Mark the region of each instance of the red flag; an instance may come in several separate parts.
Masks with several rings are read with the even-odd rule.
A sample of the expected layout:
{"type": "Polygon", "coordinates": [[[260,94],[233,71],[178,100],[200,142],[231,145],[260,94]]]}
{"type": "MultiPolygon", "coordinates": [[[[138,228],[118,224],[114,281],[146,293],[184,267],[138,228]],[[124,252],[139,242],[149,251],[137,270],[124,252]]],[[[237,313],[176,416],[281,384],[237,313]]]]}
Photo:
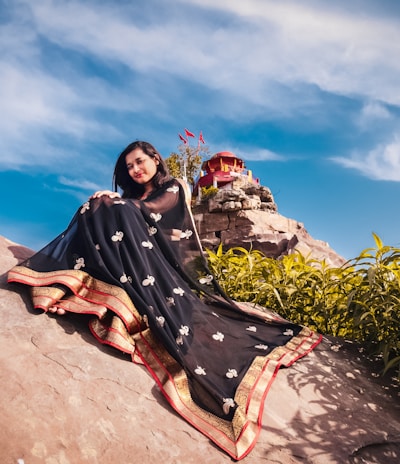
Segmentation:
{"type": "Polygon", "coordinates": [[[184,132],[185,130],[185,135],[188,137],[195,137],[195,136],[192,132],[188,131],[185,127],[184,132]]]}
{"type": "Polygon", "coordinates": [[[204,145],[205,143],[204,139],[202,133],[202,132],[201,130],[199,137],[199,142],[203,143],[204,145]]]}
{"type": "Polygon", "coordinates": [[[181,141],[184,141],[182,142],[186,145],[188,143],[186,139],[179,133],[180,134],[178,134],[181,141]]]}

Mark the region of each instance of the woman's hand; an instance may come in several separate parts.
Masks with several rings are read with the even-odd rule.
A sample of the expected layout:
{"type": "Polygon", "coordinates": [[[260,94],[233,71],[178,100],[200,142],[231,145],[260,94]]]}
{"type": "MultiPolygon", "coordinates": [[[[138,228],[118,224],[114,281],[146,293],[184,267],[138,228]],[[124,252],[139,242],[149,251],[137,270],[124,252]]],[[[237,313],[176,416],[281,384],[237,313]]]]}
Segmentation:
{"type": "Polygon", "coordinates": [[[121,196],[118,192],[114,192],[109,190],[100,190],[102,191],[98,191],[91,195],[90,199],[100,198],[102,196],[107,196],[111,198],[120,198],[121,196]]]}

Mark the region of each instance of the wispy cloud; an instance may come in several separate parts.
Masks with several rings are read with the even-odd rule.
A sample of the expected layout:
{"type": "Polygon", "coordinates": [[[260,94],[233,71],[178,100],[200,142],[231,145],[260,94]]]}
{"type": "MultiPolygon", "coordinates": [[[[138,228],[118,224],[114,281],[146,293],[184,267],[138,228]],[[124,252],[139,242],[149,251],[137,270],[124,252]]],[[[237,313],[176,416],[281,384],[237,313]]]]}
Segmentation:
{"type": "MultiPolygon", "coordinates": [[[[286,158],[283,156],[270,150],[261,148],[254,148],[248,147],[246,151],[239,147],[231,147],[229,150],[245,160],[254,161],[286,161],[286,158]]],[[[226,147],[223,149],[226,150],[226,147]]]]}
{"type": "Polygon", "coordinates": [[[70,179],[66,177],[62,176],[61,175],[58,179],[61,184],[69,187],[73,187],[78,189],[92,192],[101,189],[101,186],[93,182],[88,181],[84,179],[70,179]]]}
{"type": "MultiPolygon", "coordinates": [[[[400,72],[400,63],[396,60],[387,60],[388,56],[399,56],[400,48],[398,25],[397,19],[384,16],[362,14],[358,11],[351,12],[344,8],[338,9],[325,4],[307,2],[252,0],[244,2],[225,0],[217,2],[210,0],[190,0],[200,7],[222,11],[247,21],[253,33],[245,34],[240,29],[234,38],[248,51],[245,55],[239,50],[244,70],[248,71],[255,76],[257,72],[260,79],[275,79],[281,82],[306,82],[317,85],[324,90],[346,94],[357,94],[397,104],[400,100],[397,81],[392,76],[400,72]]],[[[225,64],[233,58],[232,47],[228,47],[224,58],[219,54],[225,64]]],[[[232,32],[236,26],[233,22],[232,32]]]]}
{"type": "Polygon", "coordinates": [[[387,107],[380,102],[376,101],[372,101],[366,103],[363,107],[360,114],[360,123],[368,124],[370,121],[385,120],[385,121],[391,118],[391,114],[387,107]]]}
{"type": "Polygon", "coordinates": [[[269,82],[314,84],[327,91],[362,95],[396,104],[400,102],[397,90],[398,83],[393,78],[393,72],[400,73],[400,63],[396,60],[387,60],[387,56],[400,56],[400,46],[397,20],[336,11],[296,2],[278,2],[263,0],[236,1],[190,0],[198,9],[195,21],[183,21],[180,15],[154,16],[152,21],[135,23],[136,8],[132,5],[126,14],[109,3],[99,3],[95,9],[93,3],[67,2],[61,4],[50,1],[31,4],[38,32],[60,45],[89,53],[104,61],[109,60],[137,71],[155,72],[165,71],[219,90],[230,91],[246,97],[250,102],[259,102],[259,97],[269,89],[269,82]],[[223,16],[219,22],[216,13],[223,16]],[[229,15],[229,21],[223,18],[229,15]]]}
{"type": "MultiPolygon", "coordinates": [[[[27,58],[24,62],[14,62],[21,51],[16,50],[12,60],[0,62],[0,104],[2,116],[0,124],[0,142],[1,164],[9,169],[21,166],[42,166],[47,165],[56,159],[63,166],[64,159],[70,161],[73,156],[72,141],[76,144],[83,140],[95,140],[100,137],[114,137],[119,133],[116,127],[92,116],[92,112],[98,103],[94,96],[94,87],[98,96],[104,94],[103,102],[107,102],[106,93],[111,97],[109,101],[116,105],[115,92],[108,92],[93,79],[81,77],[67,82],[54,76],[35,62],[36,52],[32,52],[29,60],[26,55],[26,51],[22,52],[21,60],[27,58]]],[[[118,99],[123,100],[122,94],[118,99]]]]}
{"type": "MultiPolygon", "coordinates": [[[[1,167],[18,169],[22,166],[41,166],[59,173],[69,164],[71,171],[83,167],[76,162],[89,143],[98,143],[97,159],[106,159],[105,145],[125,138],[124,134],[149,133],[148,125],[164,133],[162,139],[168,139],[168,133],[181,116],[195,120],[218,119],[244,125],[257,121],[263,122],[296,120],[298,128],[307,120],[302,130],[319,131],[322,124],[333,126],[332,116],[325,110],[328,99],[333,106],[336,98],[344,97],[359,102],[360,112],[351,116],[342,111],[341,116],[362,133],[370,132],[367,150],[370,163],[393,152],[392,134],[398,123],[398,116],[387,109],[387,105],[399,106],[400,60],[387,58],[400,56],[398,21],[387,14],[370,14],[365,8],[362,14],[342,1],[331,5],[312,2],[257,0],[185,0],[133,2],[93,1],[20,0],[8,3],[8,19],[0,28],[2,58],[0,62],[0,109],[3,116],[0,122],[0,139],[1,167]],[[378,120],[385,120],[387,129],[373,137],[371,130],[378,120]]],[[[239,153],[249,150],[248,159],[274,160],[281,157],[264,147],[251,149],[237,145],[239,153]]],[[[344,168],[362,166],[358,155],[336,159],[344,168]]],[[[373,170],[356,168],[371,177],[373,170]]],[[[89,168],[92,154],[85,158],[89,168]]],[[[230,141],[214,140],[216,144],[230,141]]]]}
{"type": "Polygon", "coordinates": [[[350,158],[337,157],[331,160],[347,168],[355,169],[364,175],[372,179],[387,181],[400,181],[400,135],[396,135],[390,143],[379,145],[368,152],[364,154],[359,152],[354,152],[350,158]]]}

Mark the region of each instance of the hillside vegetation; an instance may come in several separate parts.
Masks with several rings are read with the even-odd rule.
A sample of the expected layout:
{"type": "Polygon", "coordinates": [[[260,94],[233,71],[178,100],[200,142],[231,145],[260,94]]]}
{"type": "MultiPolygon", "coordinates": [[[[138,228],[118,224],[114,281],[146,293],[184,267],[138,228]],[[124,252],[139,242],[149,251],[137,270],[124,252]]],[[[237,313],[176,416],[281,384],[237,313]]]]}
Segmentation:
{"type": "Polygon", "coordinates": [[[384,246],[379,236],[373,234],[376,247],[365,249],[362,253],[339,268],[330,267],[325,262],[307,258],[299,253],[292,254],[279,259],[269,258],[259,251],[237,247],[224,251],[221,245],[216,252],[207,249],[209,266],[226,293],[235,300],[253,302],[273,310],[292,322],[307,326],[323,334],[354,340],[362,343],[371,355],[383,358],[383,373],[396,368],[400,378],[400,248],[384,246]]]}

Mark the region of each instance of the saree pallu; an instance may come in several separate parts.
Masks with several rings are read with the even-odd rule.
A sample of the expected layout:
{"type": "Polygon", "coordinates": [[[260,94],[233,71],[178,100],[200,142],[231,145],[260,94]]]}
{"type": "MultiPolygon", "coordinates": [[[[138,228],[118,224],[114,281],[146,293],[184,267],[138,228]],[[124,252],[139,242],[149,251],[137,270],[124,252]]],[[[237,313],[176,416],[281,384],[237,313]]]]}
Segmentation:
{"type": "Polygon", "coordinates": [[[170,404],[179,414],[237,461],[245,457],[255,445],[260,430],[264,400],[280,366],[290,365],[313,349],[322,340],[319,335],[306,328],[291,323],[264,308],[232,301],[222,292],[205,266],[200,247],[181,185],[173,179],[144,201],[103,197],[86,203],[79,209],[64,233],[24,263],[9,271],[8,280],[30,286],[34,307],[47,311],[49,307],[56,306],[69,312],[94,315],[89,325],[94,336],[99,340],[131,355],[133,361],[146,366],[170,404]]]}

